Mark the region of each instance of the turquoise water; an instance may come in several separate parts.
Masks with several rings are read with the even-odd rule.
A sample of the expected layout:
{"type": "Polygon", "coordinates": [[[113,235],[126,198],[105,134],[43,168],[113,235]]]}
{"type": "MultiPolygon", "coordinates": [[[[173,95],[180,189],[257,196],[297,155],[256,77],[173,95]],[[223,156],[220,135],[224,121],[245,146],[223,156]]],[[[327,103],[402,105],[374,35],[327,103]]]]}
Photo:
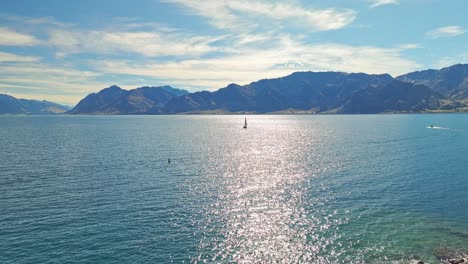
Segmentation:
{"type": "Polygon", "coordinates": [[[279,116],[248,116],[249,129],[242,129],[244,116],[0,116],[0,263],[224,263],[228,262],[245,263],[411,263],[421,259],[428,263],[440,263],[437,257],[468,253],[468,115],[439,115],[279,116]],[[448,129],[428,129],[429,123],[448,129]]]}

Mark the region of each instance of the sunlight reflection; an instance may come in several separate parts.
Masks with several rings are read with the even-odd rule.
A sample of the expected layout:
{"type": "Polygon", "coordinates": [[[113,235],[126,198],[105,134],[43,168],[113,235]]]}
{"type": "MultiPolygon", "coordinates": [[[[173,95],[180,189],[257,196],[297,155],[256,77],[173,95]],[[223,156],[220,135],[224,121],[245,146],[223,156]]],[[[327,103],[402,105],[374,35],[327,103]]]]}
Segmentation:
{"type": "Polygon", "coordinates": [[[339,254],[338,250],[332,251],[327,249],[334,241],[337,236],[332,230],[344,221],[335,217],[336,212],[330,214],[324,207],[327,198],[309,197],[310,188],[318,188],[308,184],[309,179],[313,179],[323,168],[319,161],[320,142],[312,136],[313,130],[303,137],[298,132],[297,127],[278,126],[272,121],[265,119],[263,126],[266,130],[255,130],[254,126],[249,127],[247,133],[238,135],[241,146],[235,141],[224,142],[222,160],[212,160],[218,166],[225,166],[224,173],[221,177],[213,175],[219,182],[217,192],[219,197],[215,203],[206,208],[204,230],[215,230],[219,234],[215,236],[205,236],[199,247],[200,254],[192,261],[232,261],[240,263],[250,263],[260,260],[267,262],[310,262],[327,258],[320,255],[321,251],[327,250],[327,257],[339,254]],[[213,226],[213,223],[222,223],[221,226],[213,226]],[[317,152],[306,152],[315,148],[317,152]],[[328,233],[325,237],[322,233],[328,233]]]}

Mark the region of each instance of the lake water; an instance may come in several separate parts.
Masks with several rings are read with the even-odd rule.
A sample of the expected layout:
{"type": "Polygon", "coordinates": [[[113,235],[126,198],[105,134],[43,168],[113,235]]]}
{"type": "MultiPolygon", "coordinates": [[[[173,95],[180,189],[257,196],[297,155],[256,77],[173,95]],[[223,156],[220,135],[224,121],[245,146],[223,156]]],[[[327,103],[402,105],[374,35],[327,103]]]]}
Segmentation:
{"type": "Polygon", "coordinates": [[[437,115],[279,116],[248,116],[249,129],[242,129],[245,116],[0,116],[0,263],[253,263],[412,263],[421,259],[428,263],[440,263],[437,257],[468,253],[468,115],[441,114],[437,115]],[[430,123],[447,129],[428,129],[430,123]]]}

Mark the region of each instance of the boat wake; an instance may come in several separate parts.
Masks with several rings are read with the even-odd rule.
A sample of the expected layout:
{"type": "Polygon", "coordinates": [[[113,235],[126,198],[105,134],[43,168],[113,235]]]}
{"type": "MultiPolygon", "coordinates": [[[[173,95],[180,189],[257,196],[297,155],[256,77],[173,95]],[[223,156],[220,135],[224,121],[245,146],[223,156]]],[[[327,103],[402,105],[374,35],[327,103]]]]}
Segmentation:
{"type": "Polygon", "coordinates": [[[430,125],[432,126],[428,126],[425,128],[432,129],[445,130],[449,130],[449,128],[437,126],[434,126],[430,125]]]}

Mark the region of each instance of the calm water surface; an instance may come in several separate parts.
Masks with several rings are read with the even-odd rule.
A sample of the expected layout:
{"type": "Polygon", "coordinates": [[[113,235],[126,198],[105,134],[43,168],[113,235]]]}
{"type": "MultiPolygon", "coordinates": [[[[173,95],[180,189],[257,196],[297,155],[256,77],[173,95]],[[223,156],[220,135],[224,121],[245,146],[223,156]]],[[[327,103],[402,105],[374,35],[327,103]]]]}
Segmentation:
{"type": "Polygon", "coordinates": [[[0,116],[0,263],[251,263],[257,261],[264,263],[412,263],[421,259],[429,263],[440,263],[436,257],[468,253],[468,115],[448,115],[285,116],[248,116],[249,129],[242,129],[244,116],[0,116]],[[427,129],[430,123],[447,129],[427,129]]]}

